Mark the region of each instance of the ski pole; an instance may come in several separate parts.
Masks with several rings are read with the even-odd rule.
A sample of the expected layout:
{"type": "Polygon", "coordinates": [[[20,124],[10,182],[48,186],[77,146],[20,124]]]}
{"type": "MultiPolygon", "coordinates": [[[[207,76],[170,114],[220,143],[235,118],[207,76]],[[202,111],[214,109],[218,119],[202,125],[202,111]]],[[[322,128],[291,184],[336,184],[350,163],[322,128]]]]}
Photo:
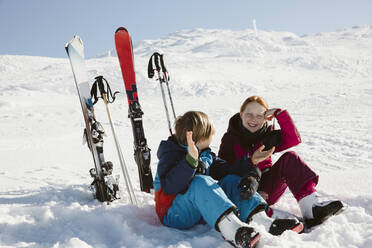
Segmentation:
{"type": "Polygon", "coordinates": [[[160,62],[163,74],[163,80],[165,81],[167,88],[169,97],[172,110],[174,118],[175,120],[176,118],[176,116],[173,101],[170,90],[169,85],[169,83],[168,83],[170,79],[169,75],[167,74],[167,70],[165,66],[163,58],[163,54],[161,55],[160,56],[160,62]]]}
{"type": "Polygon", "coordinates": [[[163,84],[163,80],[160,74],[159,57],[162,56],[158,53],[154,53],[154,61],[157,72],[161,90],[163,101],[167,118],[169,130],[171,135],[173,134],[172,131],[171,123],[169,115],[168,106],[167,106],[165,94],[163,84]]]}
{"type": "MultiPolygon", "coordinates": [[[[123,174],[128,193],[132,204],[138,205],[137,201],[130,179],[129,175],[123,156],[114,128],[108,106],[109,101],[107,95],[107,93],[105,89],[103,80],[104,80],[107,86],[108,91],[112,94],[109,86],[107,80],[102,77],[104,76],[98,76],[95,78],[101,95],[105,105],[110,125],[113,135],[116,146],[117,151],[123,174]]],[[[115,94],[112,99],[111,104],[115,99],[115,94]]]]}
{"type": "MultiPolygon", "coordinates": [[[[169,130],[171,135],[173,134],[171,124],[168,108],[165,94],[163,86],[163,82],[166,82],[168,88],[168,92],[174,117],[176,120],[174,108],[169,88],[167,79],[161,76],[160,72],[162,68],[161,67],[165,68],[165,65],[164,67],[162,66],[164,63],[162,59],[162,55],[161,55],[157,52],[155,52],[150,58],[148,66],[148,76],[149,78],[153,78],[154,74],[154,70],[156,70],[158,75],[158,78],[161,90],[163,102],[166,114],[169,130]],[[155,64],[156,69],[153,68],[153,64],[155,64]],[[159,57],[160,59],[160,66],[159,64],[159,57]]],[[[167,76],[166,75],[166,68],[165,71],[163,69],[163,75],[167,76]]]]}

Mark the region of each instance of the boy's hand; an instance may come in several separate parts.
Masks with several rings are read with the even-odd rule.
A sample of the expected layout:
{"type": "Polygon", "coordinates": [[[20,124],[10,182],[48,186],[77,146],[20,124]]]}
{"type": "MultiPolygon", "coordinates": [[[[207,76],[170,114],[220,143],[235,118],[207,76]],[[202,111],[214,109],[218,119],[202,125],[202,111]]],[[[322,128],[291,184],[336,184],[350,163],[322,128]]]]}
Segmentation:
{"type": "Polygon", "coordinates": [[[192,133],[192,131],[188,131],[186,134],[188,150],[188,153],[196,160],[198,160],[199,154],[199,153],[192,138],[193,131],[192,133]]]}
{"type": "Polygon", "coordinates": [[[275,146],[273,146],[270,150],[264,151],[263,150],[265,146],[263,145],[257,149],[254,153],[251,159],[252,163],[255,165],[256,165],[271,156],[275,149],[275,146]]]}
{"type": "Polygon", "coordinates": [[[238,188],[240,191],[240,195],[241,199],[246,200],[250,199],[257,191],[259,184],[259,183],[256,178],[252,176],[247,176],[249,177],[242,178],[239,183],[238,188]]]}

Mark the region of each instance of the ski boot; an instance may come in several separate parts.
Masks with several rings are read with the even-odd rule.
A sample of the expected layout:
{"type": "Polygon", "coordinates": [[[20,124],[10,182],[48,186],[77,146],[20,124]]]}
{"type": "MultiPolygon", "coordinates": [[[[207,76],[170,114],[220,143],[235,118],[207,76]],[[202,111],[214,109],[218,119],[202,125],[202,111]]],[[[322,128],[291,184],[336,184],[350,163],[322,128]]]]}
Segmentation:
{"type": "Polygon", "coordinates": [[[290,230],[297,233],[301,233],[303,231],[304,227],[302,223],[297,219],[295,218],[291,218],[293,219],[275,219],[272,223],[269,229],[269,233],[276,236],[280,235],[285,231],[290,230]]]}
{"type": "Polygon", "coordinates": [[[302,232],[304,228],[303,224],[294,216],[289,214],[285,216],[278,216],[268,217],[266,212],[262,211],[253,215],[251,218],[255,223],[263,225],[268,232],[273,235],[277,236],[288,230],[298,233],[302,232]]]}
{"type": "Polygon", "coordinates": [[[246,223],[242,222],[235,214],[233,211],[231,211],[222,215],[219,219],[217,226],[222,235],[225,240],[229,242],[232,246],[240,248],[252,248],[256,247],[260,239],[261,235],[246,223]]]}
{"type": "Polygon", "coordinates": [[[307,228],[310,228],[323,223],[325,221],[330,217],[338,214],[342,212],[345,208],[343,203],[339,200],[334,200],[322,201],[316,193],[313,193],[303,198],[299,201],[299,205],[307,228]]]}

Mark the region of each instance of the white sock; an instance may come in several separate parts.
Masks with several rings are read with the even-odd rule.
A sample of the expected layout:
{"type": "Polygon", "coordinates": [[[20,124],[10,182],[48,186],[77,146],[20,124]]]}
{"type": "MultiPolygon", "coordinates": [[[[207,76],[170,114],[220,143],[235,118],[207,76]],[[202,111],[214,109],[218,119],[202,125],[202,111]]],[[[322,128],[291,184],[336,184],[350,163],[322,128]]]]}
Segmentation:
{"type": "Polygon", "coordinates": [[[317,197],[318,199],[316,192],[313,193],[301,199],[298,203],[303,217],[309,219],[310,219],[314,218],[312,209],[315,202],[316,204],[317,200],[317,197]]]}

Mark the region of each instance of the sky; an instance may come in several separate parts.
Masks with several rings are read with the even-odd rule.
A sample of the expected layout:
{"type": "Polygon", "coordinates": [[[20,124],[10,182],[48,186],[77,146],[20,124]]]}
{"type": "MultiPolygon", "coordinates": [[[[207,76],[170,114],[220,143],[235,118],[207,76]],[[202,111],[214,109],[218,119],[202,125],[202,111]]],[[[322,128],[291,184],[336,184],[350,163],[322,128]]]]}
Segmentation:
{"type": "Polygon", "coordinates": [[[253,28],[254,19],[258,29],[269,31],[288,31],[300,35],[334,31],[359,25],[372,25],[372,0],[314,0],[310,1],[294,0],[161,0],[154,1],[146,0],[62,0],[0,0],[0,54],[25,55],[55,57],[65,57],[64,44],[76,34],[84,40],[86,57],[94,57],[114,48],[114,31],[121,26],[126,27],[130,33],[134,43],[147,39],[157,39],[179,30],[199,28],[241,30],[253,28]]]}

